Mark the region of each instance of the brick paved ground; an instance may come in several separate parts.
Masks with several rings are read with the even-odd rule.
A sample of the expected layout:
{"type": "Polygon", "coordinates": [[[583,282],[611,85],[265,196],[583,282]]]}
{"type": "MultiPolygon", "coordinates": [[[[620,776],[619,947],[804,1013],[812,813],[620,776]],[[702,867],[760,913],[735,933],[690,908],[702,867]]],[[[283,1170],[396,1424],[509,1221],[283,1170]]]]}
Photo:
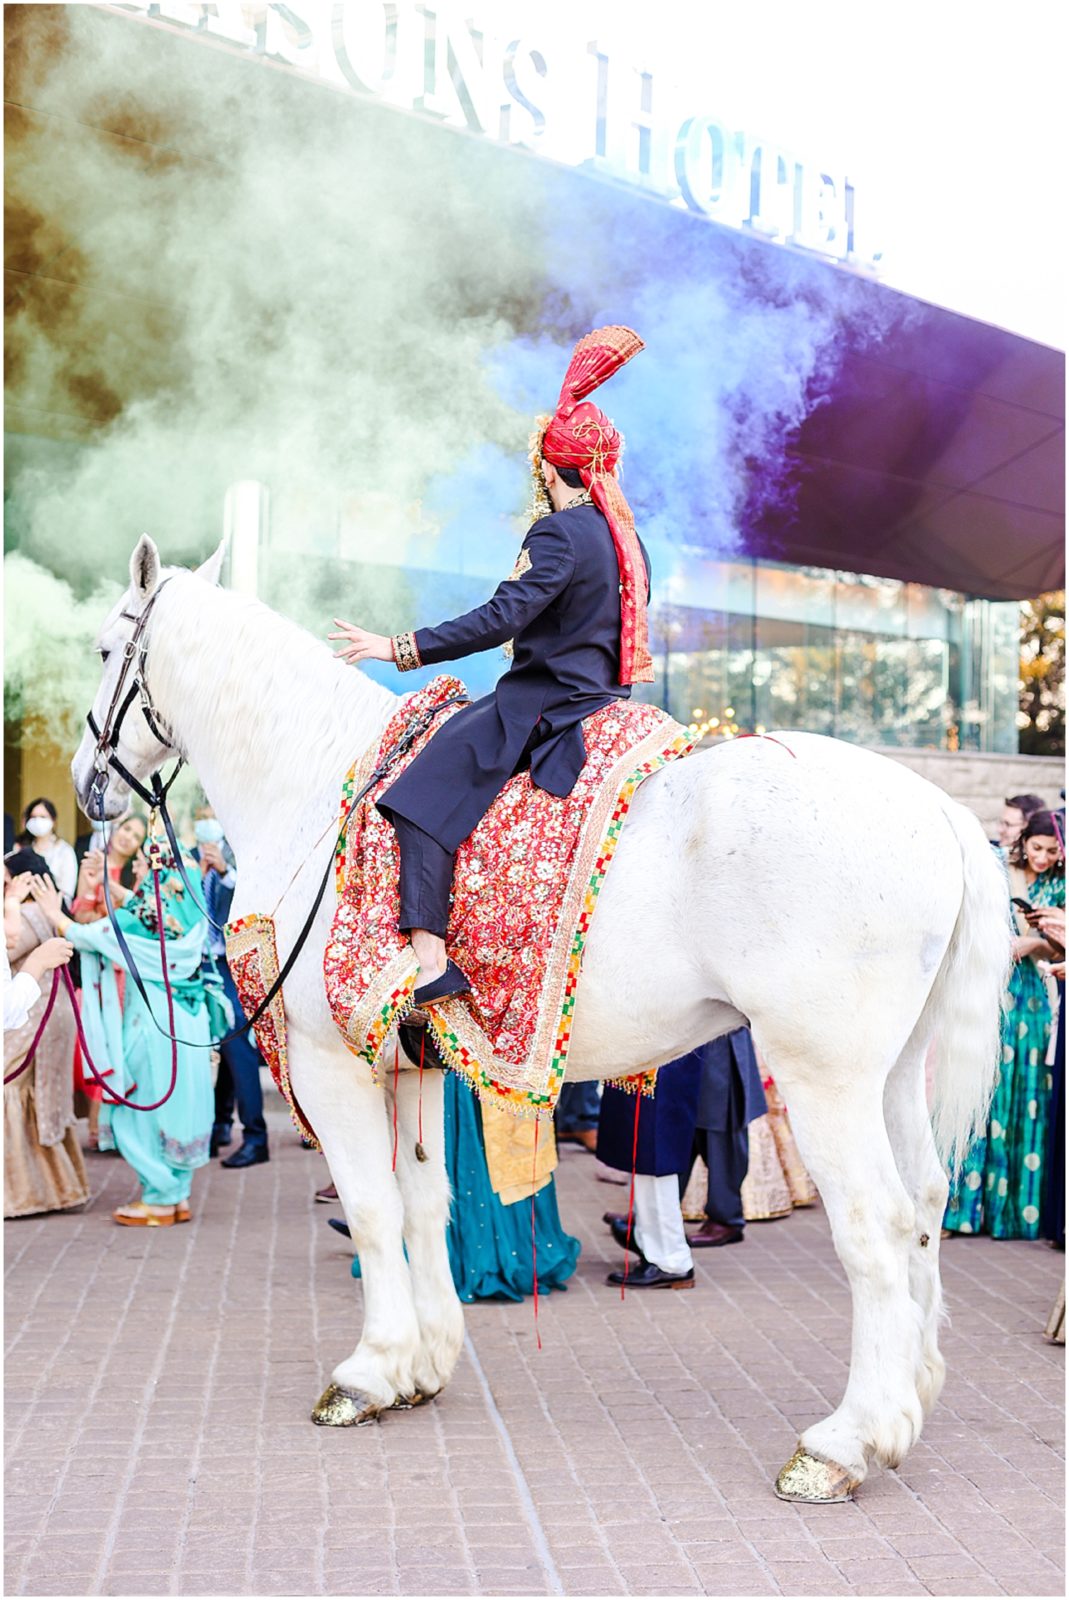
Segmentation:
{"type": "Polygon", "coordinates": [[[334,1362],[353,1345],[360,1288],[350,1280],[345,1246],[310,1199],[325,1171],[274,1113],[275,1157],[267,1168],[198,1174],[193,1225],[152,1234],[113,1227],[107,1210],[130,1195],[122,1163],[98,1157],[91,1166],[97,1197],[88,1213],[7,1224],[7,1594],[123,1595],[496,1594],[1062,1594],[1062,1352],[1040,1337],[1065,1261],[1042,1245],[957,1240],[945,1250],[945,1276],[954,1323],[945,1344],[951,1372],[942,1404],[901,1474],[874,1473],[852,1506],[804,1509],[776,1501],[770,1483],[804,1426],[832,1407],[845,1381],[849,1302],[821,1212],[750,1228],[745,1246],[702,1254],[694,1292],[621,1299],[601,1281],[618,1257],[598,1219],[624,1192],[594,1182],[591,1157],[566,1150],[559,1179],[561,1209],[584,1249],[571,1291],[541,1301],[542,1353],[537,1353],[530,1305],[470,1308],[468,1349],[446,1398],[358,1431],[315,1429],[307,1415],[334,1362]]]}

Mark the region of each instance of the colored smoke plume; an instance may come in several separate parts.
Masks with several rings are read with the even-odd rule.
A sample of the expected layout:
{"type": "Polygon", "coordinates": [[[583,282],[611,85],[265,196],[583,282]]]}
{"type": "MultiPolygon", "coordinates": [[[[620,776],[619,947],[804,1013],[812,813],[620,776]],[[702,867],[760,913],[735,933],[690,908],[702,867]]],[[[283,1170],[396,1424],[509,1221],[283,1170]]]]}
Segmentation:
{"type": "MultiPolygon", "coordinates": [[[[477,602],[510,567],[528,493],[525,452],[532,414],[553,406],[573,338],[604,320],[635,325],[649,346],[599,397],[627,435],[626,484],[642,534],[661,552],[656,583],[671,578],[672,548],[686,543],[725,555],[739,548],[747,507],[778,494],[788,435],[821,396],[850,323],[851,279],[783,252],[751,249],[716,227],[572,174],[91,7],[9,8],[16,102],[8,144],[9,250],[15,283],[8,333],[8,543],[21,553],[8,575],[8,607],[24,637],[15,661],[40,660],[42,675],[15,666],[19,706],[42,694],[34,726],[66,727],[62,704],[84,713],[85,689],[63,652],[81,650],[82,604],[103,579],[121,582],[138,533],[150,530],[167,562],[195,563],[219,540],[225,488],[237,479],[260,479],[272,495],[264,597],[318,632],[338,610],[385,631],[412,626],[477,602]],[[45,623],[66,611],[74,633],[45,623]]],[[[486,688],[503,665],[496,652],[466,673],[474,689],[486,688]]]]}

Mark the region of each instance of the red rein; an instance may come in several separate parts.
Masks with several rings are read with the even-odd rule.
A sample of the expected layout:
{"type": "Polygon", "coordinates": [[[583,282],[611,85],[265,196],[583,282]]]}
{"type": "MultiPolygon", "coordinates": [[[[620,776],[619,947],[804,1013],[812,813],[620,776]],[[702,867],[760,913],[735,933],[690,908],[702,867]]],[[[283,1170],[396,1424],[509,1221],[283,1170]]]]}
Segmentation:
{"type": "Polygon", "coordinates": [[[171,1098],[177,1083],[178,1065],[178,1042],[175,1036],[174,1001],[168,973],[162,904],[158,872],[154,870],[153,877],[161,952],[161,965],[168,1010],[168,1025],[171,1036],[172,1052],[171,1078],[166,1092],[158,1101],[145,1105],[139,1104],[112,1089],[98,1070],[91,1057],[72,981],[67,969],[55,969],[49,1001],[27,1056],[18,1068],[4,1078],[5,1085],[20,1077],[31,1065],[55,1003],[61,976],[68,994],[75,1019],[77,1037],[89,1073],[111,1104],[142,1112],[148,1112],[159,1108],[171,1098]]]}

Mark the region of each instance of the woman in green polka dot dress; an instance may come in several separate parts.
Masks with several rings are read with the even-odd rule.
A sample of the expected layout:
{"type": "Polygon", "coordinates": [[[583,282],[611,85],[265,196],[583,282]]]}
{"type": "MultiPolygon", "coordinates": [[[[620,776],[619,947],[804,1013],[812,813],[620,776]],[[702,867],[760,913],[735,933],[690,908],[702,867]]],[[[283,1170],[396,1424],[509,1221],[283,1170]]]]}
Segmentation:
{"type": "MultiPolygon", "coordinates": [[[[1039,1238],[1043,1189],[1051,1076],[1045,1060],[1053,1016],[1046,982],[1036,963],[1051,958],[1052,950],[1028,924],[1022,912],[1014,906],[1014,960],[1002,1024],[1002,1058],[985,1136],[976,1141],[951,1192],[943,1227],[953,1233],[986,1233],[995,1238],[1039,1238]]],[[[1064,861],[1057,824],[1048,810],[1032,815],[1009,854],[1010,894],[1037,907],[1065,906],[1064,861]]]]}

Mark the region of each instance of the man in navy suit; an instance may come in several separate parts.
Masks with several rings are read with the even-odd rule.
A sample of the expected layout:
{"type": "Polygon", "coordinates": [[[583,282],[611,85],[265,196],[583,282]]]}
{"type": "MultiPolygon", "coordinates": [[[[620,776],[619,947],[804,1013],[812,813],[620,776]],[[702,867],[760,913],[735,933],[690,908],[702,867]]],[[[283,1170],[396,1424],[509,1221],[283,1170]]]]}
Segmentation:
{"type": "Polygon", "coordinates": [[[421,969],[415,1000],[419,1006],[467,991],[467,980],[444,952],[454,855],[514,773],[529,768],[534,785],[561,797],[569,795],[586,761],[582,720],[616,700],[630,697],[632,683],[653,680],[646,632],[650,565],[615,474],[622,442],[609,419],[584,397],[643,347],[632,330],[612,327],[588,335],[576,346],[555,414],[538,438],[532,457],[537,485],[549,502],[525,538],[515,569],[486,604],[459,618],[389,639],[338,620],[345,661],[393,660],[401,671],[452,660],[513,640],[513,663],[491,694],[461,710],[445,723],[377,802],[397,832],[400,851],[401,930],[409,932],[421,969]]]}
{"type": "MultiPolygon", "coordinates": [[[[268,1139],[260,1077],[261,1056],[250,1029],[219,1047],[220,1057],[215,1090],[215,1110],[209,1150],[213,1156],[230,1143],[235,1098],[242,1127],[242,1145],[221,1161],[221,1165],[236,1170],[269,1160],[268,1139]]],[[[193,853],[201,869],[204,901],[209,917],[207,958],[215,967],[233,1011],[235,1028],[246,1019],[229,967],[222,930],[228,920],[236,881],[235,861],[212,809],[206,804],[197,809],[194,826],[197,843],[193,853]]]]}

